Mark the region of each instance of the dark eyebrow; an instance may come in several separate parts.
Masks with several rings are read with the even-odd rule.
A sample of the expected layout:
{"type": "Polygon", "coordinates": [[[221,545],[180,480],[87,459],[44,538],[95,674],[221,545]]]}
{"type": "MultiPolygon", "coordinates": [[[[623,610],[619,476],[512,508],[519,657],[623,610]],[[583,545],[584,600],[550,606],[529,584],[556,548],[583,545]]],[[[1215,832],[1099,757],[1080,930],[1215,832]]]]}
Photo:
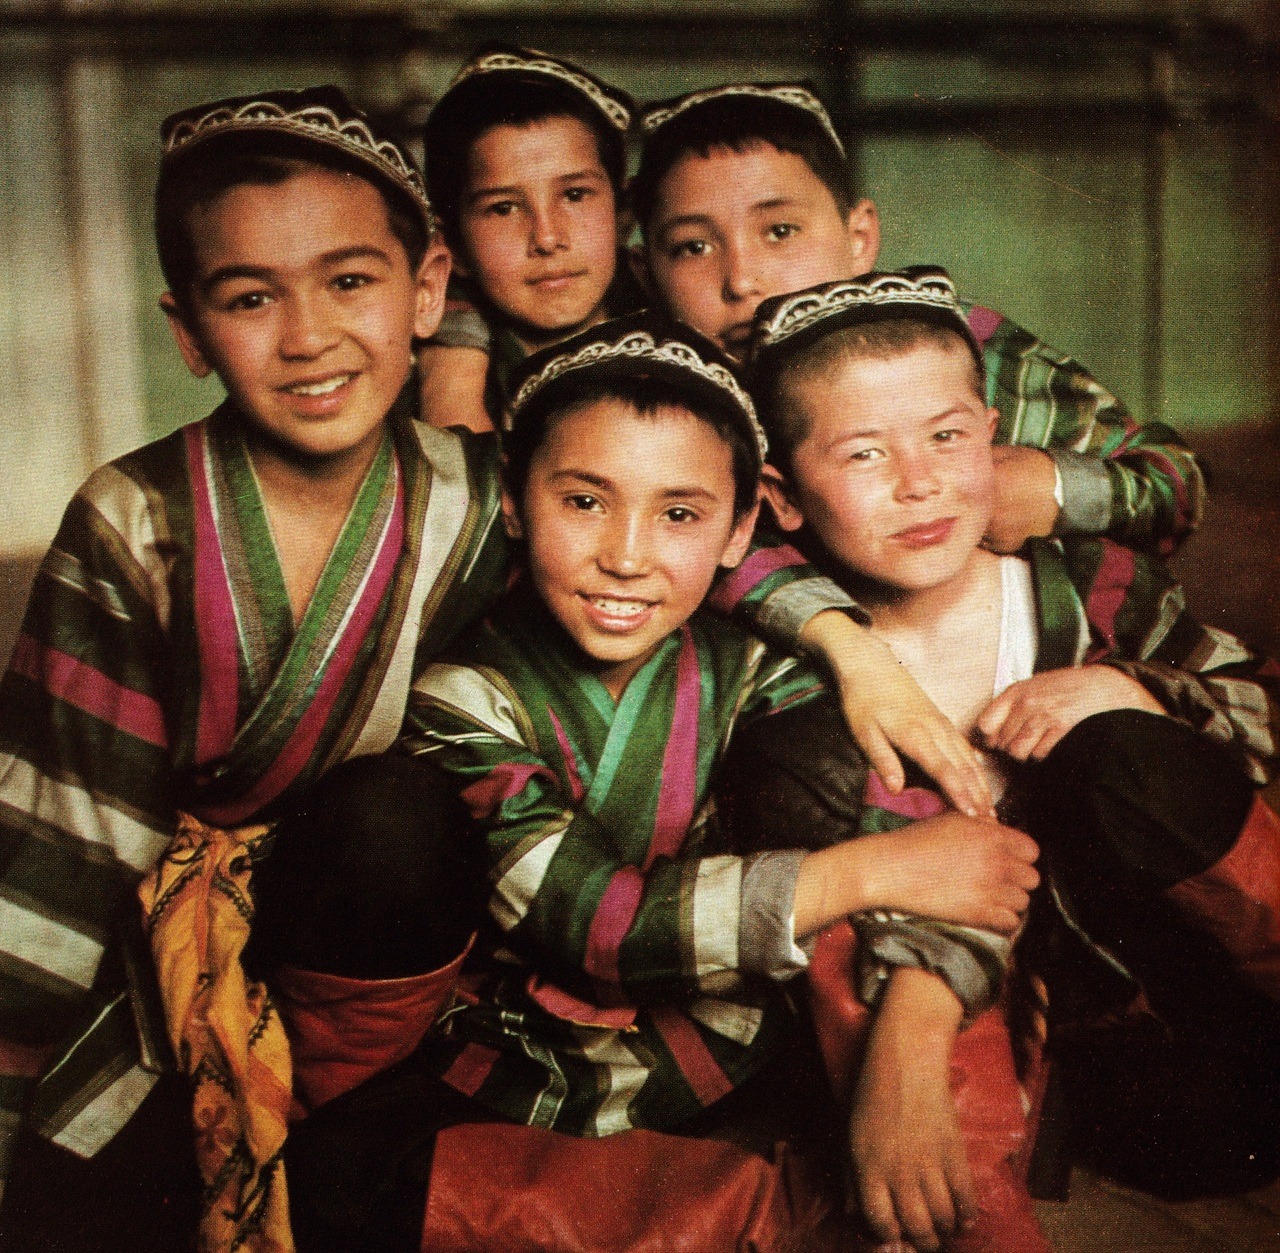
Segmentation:
{"type": "Polygon", "coordinates": [[[602,489],[607,489],[613,486],[612,481],[602,476],[596,475],[584,470],[569,468],[556,471],[550,476],[553,481],[565,479],[576,479],[602,489]]]}

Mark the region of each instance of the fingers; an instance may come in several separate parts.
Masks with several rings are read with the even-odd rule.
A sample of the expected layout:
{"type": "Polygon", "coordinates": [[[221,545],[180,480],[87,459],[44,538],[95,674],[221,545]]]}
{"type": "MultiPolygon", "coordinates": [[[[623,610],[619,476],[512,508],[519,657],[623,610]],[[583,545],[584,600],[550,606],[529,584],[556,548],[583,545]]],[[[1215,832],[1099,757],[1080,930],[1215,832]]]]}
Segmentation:
{"type": "Polygon", "coordinates": [[[868,726],[855,731],[855,738],[866,755],[871,768],[876,772],[890,793],[899,794],[905,786],[905,772],[900,759],[889,741],[878,726],[868,726]]]}
{"type": "Polygon", "coordinates": [[[947,760],[932,768],[927,763],[921,762],[922,767],[930,774],[949,800],[962,813],[973,818],[994,818],[995,812],[989,785],[975,758],[970,754],[967,760],[959,762],[947,760]]]}

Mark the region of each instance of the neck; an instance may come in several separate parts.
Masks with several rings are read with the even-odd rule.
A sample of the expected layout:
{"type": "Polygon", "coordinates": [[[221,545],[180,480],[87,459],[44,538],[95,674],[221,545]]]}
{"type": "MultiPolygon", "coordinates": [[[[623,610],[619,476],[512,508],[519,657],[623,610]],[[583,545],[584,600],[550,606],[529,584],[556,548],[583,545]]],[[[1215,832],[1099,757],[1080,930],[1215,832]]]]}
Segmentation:
{"type": "Polygon", "coordinates": [[[300,506],[325,512],[340,512],[344,517],[358,493],[382,443],[384,429],[380,427],[359,445],[330,456],[313,457],[302,455],[252,431],[245,434],[248,452],[265,499],[269,502],[287,502],[295,508],[300,506]]]}
{"type": "Polygon", "coordinates": [[[993,583],[999,576],[1000,558],[984,549],[975,549],[961,570],[945,583],[923,589],[903,589],[868,583],[855,594],[871,616],[874,626],[888,630],[922,630],[966,613],[977,600],[987,601],[993,583]]]}

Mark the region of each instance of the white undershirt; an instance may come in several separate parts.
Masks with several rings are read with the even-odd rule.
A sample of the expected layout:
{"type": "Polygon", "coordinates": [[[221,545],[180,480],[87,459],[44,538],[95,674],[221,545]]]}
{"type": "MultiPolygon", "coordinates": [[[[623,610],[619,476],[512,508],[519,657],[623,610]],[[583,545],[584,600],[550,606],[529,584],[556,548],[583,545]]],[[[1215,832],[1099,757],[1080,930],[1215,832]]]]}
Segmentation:
{"type": "MultiPolygon", "coordinates": [[[[1031,677],[1034,672],[1039,633],[1030,563],[1015,556],[1003,556],[1001,560],[1002,611],[992,700],[1013,684],[1031,677]]],[[[984,753],[982,759],[994,797],[998,800],[1008,783],[1008,772],[1004,760],[984,753]]]]}

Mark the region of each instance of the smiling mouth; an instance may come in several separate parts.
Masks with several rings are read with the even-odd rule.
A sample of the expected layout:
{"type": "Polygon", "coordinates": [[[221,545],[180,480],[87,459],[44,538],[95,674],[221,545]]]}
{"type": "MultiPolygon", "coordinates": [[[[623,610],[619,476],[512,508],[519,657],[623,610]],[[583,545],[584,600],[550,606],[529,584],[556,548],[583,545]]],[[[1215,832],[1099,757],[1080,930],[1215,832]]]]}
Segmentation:
{"type": "Polygon", "coordinates": [[[289,394],[304,397],[323,397],[333,393],[353,379],[356,375],[348,373],[334,376],[322,380],[302,382],[286,386],[282,389],[289,394]]]}
{"type": "Polygon", "coordinates": [[[590,595],[583,593],[583,599],[601,613],[610,617],[623,618],[637,617],[654,606],[655,602],[637,599],[590,595]]]}

